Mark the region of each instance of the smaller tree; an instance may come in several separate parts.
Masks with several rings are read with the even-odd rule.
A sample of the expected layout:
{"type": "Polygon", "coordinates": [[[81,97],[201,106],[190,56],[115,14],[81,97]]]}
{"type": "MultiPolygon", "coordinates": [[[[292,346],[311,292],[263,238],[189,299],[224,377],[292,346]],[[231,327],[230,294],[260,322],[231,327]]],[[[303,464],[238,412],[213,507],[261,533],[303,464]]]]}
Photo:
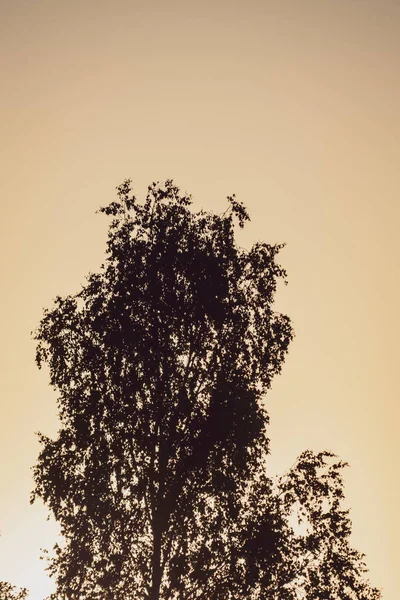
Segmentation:
{"type": "Polygon", "coordinates": [[[291,469],[278,480],[275,490],[280,513],[286,529],[286,539],[281,555],[282,559],[275,572],[276,580],[275,589],[280,593],[268,597],[296,600],[378,600],[381,596],[380,591],[370,585],[366,576],[367,571],[363,554],[352,548],[350,541],[352,526],[348,510],[343,507],[344,493],[343,470],[347,465],[330,452],[325,451],[316,454],[308,450],[303,452],[291,469]]]}
{"type": "Polygon", "coordinates": [[[26,589],[24,588],[19,589],[15,586],[7,582],[0,581],[0,600],[23,600],[27,597],[28,593],[26,589]]]}
{"type": "Polygon", "coordinates": [[[0,600],[25,600],[29,594],[25,588],[19,589],[12,585],[6,582],[0,582],[0,600]]]}

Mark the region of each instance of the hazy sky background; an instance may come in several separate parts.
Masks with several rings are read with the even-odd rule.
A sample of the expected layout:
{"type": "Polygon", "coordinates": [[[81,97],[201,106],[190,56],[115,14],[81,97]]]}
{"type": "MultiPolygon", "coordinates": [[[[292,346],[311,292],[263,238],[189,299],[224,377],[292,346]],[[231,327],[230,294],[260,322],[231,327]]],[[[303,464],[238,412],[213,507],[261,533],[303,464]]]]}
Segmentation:
{"type": "Polygon", "coordinates": [[[247,248],[256,240],[288,243],[280,258],[288,273],[289,285],[278,293],[276,308],[291,315],[297,333],[284,369],[266,400],[271,417],[272,471],[287,469],[304,448],[333,450],[351,464],[346,480],[347,500],[352,509],[355,546],[366,553],[372,583],[384,588],[383,600],[397,600],[400,553],[398,392],[400,276],[399,206],[400,2],[396,0],[309,0],[180,2],[0,0],[1,126],[1,243],[0,516],[0,578],[31,589],[31,600],[42,600],[50,589],[39,560],[40,547],[52,548],[57,530],[39,504],[30,507],[31,471],[39,450],[34,431],[54,434],[57,429],[55,401],[46,372],[38,372],[34,363],[35,347],[30,334],[55,296],[78,292],[87,272],[97,270],[103,258],[108,220],[94,211],[115,198],[115,186],[132,176],[139,196],[151,181],[171,178],[194,197],[194,207],[225,211],[227,195],[234,193],[246,204],[253,219],[239,239],[247,248]]]}

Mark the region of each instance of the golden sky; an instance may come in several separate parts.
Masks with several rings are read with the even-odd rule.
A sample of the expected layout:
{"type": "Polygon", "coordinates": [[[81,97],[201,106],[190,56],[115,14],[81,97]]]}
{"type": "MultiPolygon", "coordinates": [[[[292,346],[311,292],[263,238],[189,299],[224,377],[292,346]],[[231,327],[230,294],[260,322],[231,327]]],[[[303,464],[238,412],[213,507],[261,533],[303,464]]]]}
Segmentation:
{"type": "Polygon", "coordinates": [[[247,248],[256,240],[287,243],[280,260],[288,271],[289,285],[278,293],[276,308],[292,316],[297,334],[283,371],[266,400],[271,417],[272,471],[287,469],[304,448],[333,450],[352,465],[347,472],[347,497],[354,524],[354,544],[367,554],[372,583],[384,589],[383,600],[397,600],[400,524],[398,405],[400,209],[399,197],[400,7],[399,0],[234,0],[149,2],[130,0],[0,0],[1,145],[1,259],[0,494],[0,578],[32,589],[31,600],[42,600],[49,590],[38,549],[52,546],[57,528],[45,520],[46,510],[39,505],[30,508],[31,470],[39,450],[34,431],[56,432],[55,399],[45,372],[37,372],[30,333],[40,320],[42,310],[56,296],[78,291],[86,274],[102,263],[107,223],[96,208],[115,198],[114,187],[131,176],[140,195],[151,181],[171,178],[194,197],[194,207],[224,211],[226,196],[235,193],[248,207],[252,220],[239,239],[247,248]]]}

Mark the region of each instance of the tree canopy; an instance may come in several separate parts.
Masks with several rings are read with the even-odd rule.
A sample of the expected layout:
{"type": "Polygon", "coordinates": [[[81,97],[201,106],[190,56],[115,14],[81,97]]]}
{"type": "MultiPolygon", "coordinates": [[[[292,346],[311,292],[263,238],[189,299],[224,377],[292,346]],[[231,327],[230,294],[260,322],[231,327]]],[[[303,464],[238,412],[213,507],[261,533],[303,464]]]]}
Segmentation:
{"type": "Polygon", "coordinates": [[[261,400],[281,368],[294,332],[289,318],[272,310],[278,280],[287,277],[276,258],[281,246],[257,243],[248,251],[235,242],[235,226],[243,227],[249,218],[245,207],[232,196],[224,215],[192,210],[191,200],[170,181],[150,186],[143,204],[134,197],[129,179],[118,188],[118,200],[99,210],[111,218],[105,262],[98,273],[90,274],[79,293],[55,300],[54,306],[45,312],[36,334],[38,365],[48,364],[51,383],[57,391],[60,427],[56,440],[40,435],[42,448],[35,470],[35,496],[43,499],[60,525],[64,543],[55,547],[48,567],[58,582],[54,600],[95,600],[188,600],[198,598],[217,600],[324,598],[346,600],[371,600],[379,595],[365,580],[362,556],[349,547],[350,523],[347,512],[340,507],[343,494],[341,472],[344,465],[328,453],[304,453],[292,469],[278,482],[267,476],[268,416],[261,400]],[[291,523],[294,512],[305,525],[301,535],[291,523]]]}
{"type": "Polygon", "coordinates": [[[25,600],[29,594],[25,588],[19,588],[9,583],[4,581],[0,581],[0,600],[25,600]]]}
{"type": "Polygon", "coordinates": [[[0,600],[24,600],[28,597],[28,593],[26,589],[18,589],[14,586],[6,582],[0,581],[0,600]]]}

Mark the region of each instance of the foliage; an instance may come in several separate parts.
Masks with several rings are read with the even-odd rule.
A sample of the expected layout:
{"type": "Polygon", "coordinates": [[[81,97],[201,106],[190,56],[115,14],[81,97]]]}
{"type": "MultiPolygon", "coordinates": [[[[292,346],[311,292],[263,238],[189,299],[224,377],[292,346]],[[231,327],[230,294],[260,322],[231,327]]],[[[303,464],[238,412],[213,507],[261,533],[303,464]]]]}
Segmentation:
{"type": "Polygon", "coordinates": [[[24,588],[19,589],[15,586],[7,582],[0,581],[0,600],[25,600],[28,595],[28,591],[24,588]]]}
{"type": "MultiPolygon", "coordinates": [[[[376,588],[371,587],[365,576],[367,571],[363,555],[352,548],[350,543],[351,523],[348,510],[343,508],[344,493],[342,471],[347,464],[337,460],[333,454],[325,451],[318,454],[306,450],[298,459],[295,464],[278,482],[276,488],[281,514],[286,524],[297,521],[297,525],[289,529],[286,541],[286,554],[277,569],[277,578],[282,569],[286,579],[275,583],[275,588],[279,590],[279,598],[317,600],[377,600],[381,595],[376,588]],[[287,572],[290,564],[289,577],[287,572]]],[[[273,598],[274,594],[266,597],[273,598]]]]}
{"type": "Polygon", "coordinates": [[[28,594],[26,589],[22,589],[18,590],[16,587],[8,583],[0,581],[0,600],[25,600],[28,594]]]}
{"type": "Polygon", "coordinates": [[[60,524],[65,543],[57,546],[48,566],[57,581],[56,600],[180,599],[247,600],[317,598],[372,600],[375,592],[362,583],[362,556],[349,549],[349,517],[340,507],[341,493],[340,464],[331,466],[326,475],[319,475],[329,455],[304,454],[294,468],[277,484],[266,475],[268,417],[260,401],[281,368],[293,333],[289,319],[272,310],[277,281],[286,274],[275,260],[281,246],[257,243],[249,250],[238,248],[233,234],[236,223],[242,228],[249,217],[245,209],[233,196],[224,215],[191,211],[191,201],[171,182],[150,185],[145,203],[140,204],[132,194],[129,180],[118,188],[118,201],[100,210],[111,217],[106,260],[99,273],[90,275],[80,293],[56,300],[53,308],[46,311],[36,333],[38,365],[48,364],[52,386],[57,390],[61,427],[55,441],[41,434],[42,450],[35,468],[35,497],[42,497],[60,524]],[[308,535],[297,536],[289,522],[296,506],[308,522],[308,535]]]}

